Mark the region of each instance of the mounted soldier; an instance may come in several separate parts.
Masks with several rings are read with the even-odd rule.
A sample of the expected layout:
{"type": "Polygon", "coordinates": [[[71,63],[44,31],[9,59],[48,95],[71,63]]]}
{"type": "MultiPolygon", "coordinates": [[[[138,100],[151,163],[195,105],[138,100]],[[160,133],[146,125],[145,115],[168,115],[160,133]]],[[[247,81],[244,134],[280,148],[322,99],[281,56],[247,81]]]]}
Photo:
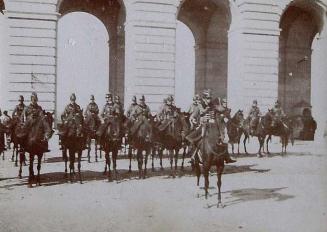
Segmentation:
{"type": "MultiPolygon", "coordinates": [[[[220,114],[224,113],[228,108],[223,105],[220,108],[214,104],[213,105],[211,93],[210,89],[203,92],[202,104],[202,108],[200,114],[201,118],[200,119],[200,128],[199,128],[187,136],[185,137],[196,147],[198,147],[193,153],[192,159],[194,155],[201,149],[197,146],[202,143],[204,139],[213,144],[210,146],[216,146],[223,143],[224,136],[224,132],[220,131],[221,127],[219,124],[221,123],[220,114]]],[[[231,158],[228,153],[224,154],[224,159],[226,163],[232,163],[237,162],[231,158]]]]}
{"type": "Polygon", "coordinates": [[[256,129],[259,122],[259,118],[261,115],[260,109],[259,109],[257,100],[254,100],[251,108],[248,114],[248,115],[247,119],[250,125],[250,134],[252,135],[254,134],[256,129]]]}
{"type": "Polygon", "coordinates": [[[129,121],[132,123],[136,120],[135,116],[135,112],[138,107],[137,100],[136,96],[133,96],[132,98],[132,102],[128,109],[126,113],[126,115],[129,121]]]}
{"type": "Polygon", "coordinates": [[[157,116],[157,119],[159,123],[163,121],[164,119],[164,115],[162,114],[163,110],[167,107],[167,98],[165,98],[164,97],[163,102],[162,104],[159,108],[157,116]]]}
{"type": "Polygon", "coordinates": [[[145,123],[149,123],[149,119],[151,118],[151,112],[149,107],[145,102],[145,98],[143,94],[142,96],[139,100],[139,103],[136,108],[134,112],[134,116],[133,116],[136,120],[132,127],[131,128],[131,135],[132,135],[137,131],[141,124],[145,123]]]}
{"type": "Polygon", "coordinates": [[[86,108],[84,115],[85,117],[86,118],[91,115],[98,115],[99,113],[99,109],[97,104],[96,104],[94,95],[91,95],[90,98],[90,102],[86,108]]]}
{"type": "Polygon", "coordinates": [[[3,125],[5,129],[6,140],[7,148],[10,149],[11,131],[12,118],[8,115],[8,111],[3,111],[3,115],[1,115],[1,113],[1,109],[0,112],[1,118],[0,116],[0,121],[3,125]]]}
{"type": "Polygon", "coordinates": [[[80,113],[81,112],[81,108],[80,107],[76,102],[76,96],[73,92],[70,97],[70,103],[66,106],[64,111],[61,116],[62,121],[65,123],[66,123],[68,118],[74,117],[75,115],[80,113]]]}
{"type": "Polygon", "coordinates": [[[190,116],[189,117],[189,121],[191,126],[190,129],[191,130],[195,129],[199,124],[200,118],[201,104],[200,97],[198,94],[194,96],[192,105],[189,108],[188,112],[190,116]]]}
{"type": "Polygon", "coordinates": [[[221,136],[220,135],[222,143],[225,139],[225,133],[226,125],[226,121],[230,119],[230,117],[231,109],[227,107],[227,100],[226,98],[222,98],[220,101],[220,103],[217,107],[217,118],[220,132],[221,136]]]}
{"type": "Polygon", "coordinates": [[[117,104],[113,101],[113,97],[111,93],[107,93],[109,94],[106,94],[106,103],[103,108],[101,115],[101,116],[104,121],[114,117],[118,117],[120,115],[121,111],[121,110],[117,104]]]}
{"type": "Polygon", "coordinates": [[[43,110],[41,106],[39,105],[38,104],[38,98],[36,93],[34,91],[31,96],[31,104],[26,107],[25,107],[22,115],[23,119],[22,121],[25,122],[31,118],[37,118],[37,117],[42,115],[43,117],[43,110]]]}
{"type": "Polygon", "coordinates": [[[164,121],[162,122],[167,122],[171,120],[172,119],[176,118],[178,113],[177,110],[177,109],[174,104],[174,99],[172,95],[169,95],[167,99],[167,103],[164,106],[159,114],[160,115],[159,117],[164,121]]]}
{"type": "Polygon", "coordinates": [[[124,114],[124,110],[122,104],[120,100],[120,97],[119,96],[115,96],[114,103],[114,107],[117,108],[118,112],[119,110],[119,117],[121,118],[124,114]]]}
{"type": "Polygon", "coordinates": [[[19,104],[17,105],[16,106],[12,114],[12,118],[16,121],[20,121],[22,118],[23,112],[26,107],[26,105],[24,103],[24,98],[21,94],[19,97],[19,104]]]}
{"type": "Polygon", "coordinates": [[[282,124],[284,119],[285,119],[286,115],[283,110],[279,101],[278,99],[275,103],[274,108],[273,106],[271,113],[272,111],[273,117],[273,127],[277,128],[282,124]]]}

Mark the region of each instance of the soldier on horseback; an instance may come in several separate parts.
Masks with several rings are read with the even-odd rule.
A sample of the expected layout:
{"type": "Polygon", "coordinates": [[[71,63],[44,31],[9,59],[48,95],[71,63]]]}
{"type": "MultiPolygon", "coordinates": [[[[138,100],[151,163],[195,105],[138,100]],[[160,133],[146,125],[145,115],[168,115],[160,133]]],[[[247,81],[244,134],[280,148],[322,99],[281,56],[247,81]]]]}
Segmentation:
{"type": "Polygon", "coordinates": [[[113,97],[111,93],[107,93],[109,94],[106,94],[106,103],[104,107],[103,108],[101,115],[102,119],[105,120],[110,118],[117,117],[121,114],[121,110],[118,104],[113,101],[113,97]]]}
{"type": "Polygon", "coordinates": [[[251,108],[248,114],[248,115],[247,119],[250,124],[250,133],[252,136],[255,132],[255,128],[256,129],[259,122],[259,118],[261,115],[261,113],[259,107],[256,105],[258,105],[257,100],[254,100],[251,108]]]}
{"type": "MultiPolygon", "coordinates": [[[[281,125],[284,124],[283,121],[284,118],[285,120],[286,115],[283,110],[279,101],[278,99],[275,103],[275,104],[271,111],[273,115],[273,127],[277,128],[281,125]]],[[[287,127],[286,124],[285,126],[287,127]]]]}
{"type": "Polygon", "coordinates": [[[87,107],[84,114],[85,118],[89,118],[87,117],[91,115],[97,115],[97,117],[99,113],[99,109],[97,104],[96,104],[94,95],[91,95],[90,98],[90,102],[87,107]]]}
{"type": "Polygon", "coordinates": [[[12,118],[19,121],[22,119],[23,112],[26,106],[24,103],[24,98],[21,94],[19,97],[19,104],[17,105],[16,106],[12,114],[12,118]]]}
{"type": "Polygon", "coordinates": [[[128,109],[126,113],[126,115],[130,122],[134,122],[136,120],[135,116],[135,112],[138,107],[136,96],[133,96],[132,98],[132,102],[128,109]]]}
{"type": "Polygon", "coordinates": [[[200,97],[198,94],[194,96],[192,105],[190,106],[188,111],[189,115],[190,115],[189,120],[191,126],[190,129],[191,130],[195,129],[199,124],[200,117],[201,105],[200,97]]]}
{"type": "Polygon", "coordinates": [[[23,119],[22,121],[25,122],[29,119],[31,118],[35,118],[39,116],[43,115],[43,110],[41,106],[39,105],[38,104],[38,98],[36,93],[34,91],[31,96],[31,101],[30,105],[24,108],[24,111],[22,115],[23,119]]]}
{"type": "Polygon", "coordinates": [[[177,109],[174,104],[174,99],[172,95],[169,95],[167,99],[167,101],[166,105],[164,105],[161,111],[160,113],[159,111],[160,118],[164,121],[170,120],[177,117],[178,111],[177,113],[177,109]]]}
{"type": "Polygon", "coordinates": [[[114,105],[115,109],[116,107],[119,112],[119,117],[122,117],[124,113],[124,111],[121,101],[120,103],[120,98],[119,96],[115,96],[114,105]]]}
{"type": "Polygon", "coordinates": [[[62,121],[65,123],[66,123],[68,118],[74,117],[75,115],[80,113],[81,112],[81,108],[80,107],[76,102],[76,96],[73,92],[70,97],[70,103],[66,106],[64,111],[61,116],[62,121]]]}
{"type": "MultiPolygon", "coordinates": [[[[186,137],[196,148],[198,143],[199,145],[203,139],[207,136],[214,137],[216,145],[223,144],[224,138],[224,131],[220,131],[221,127],[219,124],[221,123],[220,116],[222,114],[228,109],[224,104],[220,108],[213,104],[212,100],[211,91],[207,90],[203,92],[202,104],[202,108],[200,112],[200,128],[190,134],[186,137]]],[[[232,163],[237,162],[231,158],[228,153],[224,154],[224,159],[226,163],[232,163]]],[[[192,159],[199,149],[198,147],[193,154],[192,159]]]]}
{"type": "Polygon", "coordinates": [[[225,140],[225,136],[226,120],[230,119],[230,115],[231,109],[227,107],[227,100],[228,99],[224,98],[220,101],[220,103],[217,108],[217,119],[219,123],[218,122],[220,133],[220,138],[222,142],[225,140]]]}

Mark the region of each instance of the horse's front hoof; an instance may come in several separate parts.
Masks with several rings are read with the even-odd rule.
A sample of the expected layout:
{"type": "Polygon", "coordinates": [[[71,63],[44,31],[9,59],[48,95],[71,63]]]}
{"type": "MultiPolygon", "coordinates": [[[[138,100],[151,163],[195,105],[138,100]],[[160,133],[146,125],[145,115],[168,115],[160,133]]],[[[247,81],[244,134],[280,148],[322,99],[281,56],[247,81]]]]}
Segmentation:
{"type": "MultiPolygon", "coordinates": [[[[14,165],[16,166],[14,167],[18,167],[18,165],[16,161],[14,165]]],[[[24,166],[26,166],[25,164],[24,166]]]]}
{"type": "Polygon", "coordinates": [[[32,183],[28,183],[28,187],[27,185],[28,188],[33,188],[33,187],[32,183]]]}
{"type": "Polygon", "coordinates": [[[224,204],[220,202],[220,203],[217,204],[217,208],[224,208],[226,206],[224,204]]]}
{"type": "Polygon", "coordinates": [[[18,176],[19,179],[22,179],[22,175],[20,173],[18,176]]]}
{"type": "Polygon", "coordinates": [[[262,158],[263,157],[262,154],[258,154],[257,156],[258,158],[262,158]]]}

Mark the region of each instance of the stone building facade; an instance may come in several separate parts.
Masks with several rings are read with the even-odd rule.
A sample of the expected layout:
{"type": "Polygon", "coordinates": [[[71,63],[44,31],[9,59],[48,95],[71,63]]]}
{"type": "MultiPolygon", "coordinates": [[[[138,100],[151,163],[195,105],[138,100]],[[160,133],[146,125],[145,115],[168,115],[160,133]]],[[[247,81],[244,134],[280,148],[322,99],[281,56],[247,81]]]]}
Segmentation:
{"type": "Polygon", "coordinates": [[[110,40],[109,81],[110,91],[124,99],[125,105],[129,103],[132,96],[144,94],[153,109],[157,109],[165,96],[175,93],[176,26],[178,19],[189,27],[195,37],[195,93],[205,88],[211,88],[216,96],[227,96],[230,107],[236,110],[247,108],[255,98],[265,111],[272,106],[276,99],[280,100],[287,113],[292,113],[292,107],[303,100],[312,105],[313,114],[318,120],[318,124],[322,125],[326,122],[327,108],[327,63],[326,0],[4,0],[0,0],[1,11],[0,20],[0,41],[10,41],[0,44],[1,104],[12,109],[21,93],[27,100],[32,91],[38,92],[41,104],[48,110],[56,110],[57,76],[57,27],[59,18],[71,12],[81,11],[92,14],[102,21],[108,31],[110,40]],[[36,75],[39,81],[33,80],[36,75]]]}

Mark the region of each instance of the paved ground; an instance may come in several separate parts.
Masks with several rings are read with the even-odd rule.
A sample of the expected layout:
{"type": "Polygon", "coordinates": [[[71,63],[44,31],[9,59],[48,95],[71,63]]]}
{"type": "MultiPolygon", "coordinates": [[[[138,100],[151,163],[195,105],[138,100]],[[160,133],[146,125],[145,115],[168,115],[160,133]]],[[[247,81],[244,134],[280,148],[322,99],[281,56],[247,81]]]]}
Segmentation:
{"type": "MultiPolygon", "coordinates": [[[[258,159],[254,155],[238,156],[236,165],[227,165],[223,181],[223,201],[226,208],[216,209],[217,198],[216,177],[213,172],[210,178],[210,197],[206,201],[203,195],[204,191],[196,187],[196,178],[192,175],[189,166],[185,172],[178,171],[176,179],[172,177],[168,168],[161,172],[157,167],[155,172],[149,172],[149,178],[138,181],[135,160],[133,164],[135,171],[131,174],[126,173],[127,165],[126,160],[118,160],[118,166],[120,170],[119,181],[109,182],[102,174],[104,166],[103,159],[97,163],[93,162],[89,164],[84,160],[82,164],[83,174],[83,185],[76,182],[72,184],[64,177],[64,166],[60,158],[59,151],[54,150],[46,156],[46,161],[42,166],[42,176],[43,186],[34,188],[26,188],[28,168],[24,167],[23,173],[25,177],[21,180],[16,178],[18,170],[9,159],[10,154],[6,153],[5,160],[0,162],[0,232],[67,231],[78,232],[109,231],[244,231],[254,232],[283,231],[288,232],[327,231],[327,149],[325,143],[297,143],[294,147],[290,147],[288,155],[281,157],[279,153],[280,145],[272,144],[273,154],[269,157],[258,159]]],[[[250,151],[255,152],[256,140],[251,140],[250,151]]],[[[165,167],[169,164],[165,159],[165,167]]],[[[157,166],[159,160],[155,160],[157,166]]]]}

